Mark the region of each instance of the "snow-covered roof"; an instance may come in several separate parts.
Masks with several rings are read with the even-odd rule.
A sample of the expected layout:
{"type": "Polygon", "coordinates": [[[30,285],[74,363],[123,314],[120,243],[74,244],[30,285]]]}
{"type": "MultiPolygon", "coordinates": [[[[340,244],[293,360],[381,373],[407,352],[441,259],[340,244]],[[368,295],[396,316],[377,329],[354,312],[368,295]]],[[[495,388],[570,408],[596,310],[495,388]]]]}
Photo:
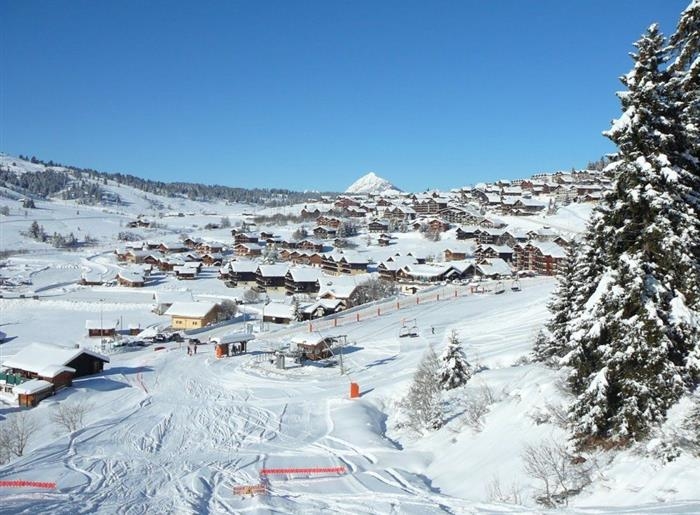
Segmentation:
{"type": "Polygon", "coordinates": [[[235,245],[236,247],[241,246],[246,248],[249,250],[253,251],[258,250],[262,250],[263,246],[259,244],[255,243],[249,243],[245,242],[247,243],[238,243],[235,245]]]}
{"type": "Polygon", "coordinates": [[[417,263],[417,259],[412,256],[392,256],[391,258],[381,262],[380,264],[387,270],[397,270],[407,265],[412,265],[417,263]]]}
{"type": "Polygon", "coordinates": [[[119,324],[119,320],[98,320],[100,319],[94,320],[86,320],[85,324],[85,328],[89,330],[92,329],[98,329],[115,330],[119,324]]]}
{"type": "Polygon", "coordinates": [[[290,275],[293,281],[298,282],[313,282],[317,280],[321,277],[322,273],[320,269],[312,267],[293,267],[288,269],[288,275],[290,275]]]}
{"type": "Polygon", "coordinates": [[[51,389],[53,387],[52,383],[44,380],[38,379],[33,379],[23,383],[19,385],[14,386],[13,391],[16,394],[29,395],[41,392],[47,390],[51,389]]]}
{"type": "Polygon", "coordinates": [[[510,266],[507,262],[502,259],[498,258],[491,258],[493,259],[488,259],[483,262],[476,265],[477,269],[484,275],[489,276],[497,275],[504,276],[509,276],[512,274],[512,270],[510,266]]]}
{"type": "Polygon", "coordinates": [[[193,266],[181,265],[183,266],[174,266],[173,271],[178,275],[182,274],[183,275],[195,275],[195,277],[198,273],[198,268],[193,266]]]}
{"type": "Polygon", "coordinates": [[[263,312],[265,317],[269,317],[289,319],[294,319],[294,306],[277,302],[271,302],[265,306],[263,312]]]}
{"type": "Polygon", "coordinates": [[[492,249],[493,250],[497,253],[511,253],[514,251],[513,250],[510,246],[506,245],[500,245],[489,244],[481,246],[482,250],[492,249]]]}
{"type": "Polygon", "coordinates": [[[372,274],[360,274],[351,276],[323,276],[319,281],[321,286],[317,298],[321,298],[327,296],[338,299],[347,299],[357,287],[372,278],[372,274]]]}
{"type": "Polygon", "coordinates": [[[214,309],[217,304],[213,302],[201,301],[199,302],[175,302],[165,311],[164,315],[192,318],[203,318],[214,309]]]}
{"type": "Polygon", "coordinates": [[[255,273],[259,265],[254,261],[240,260],[242,261],[233,261],[228,264],[232,272],[239,273],[244,273],[248,272],[255,273]]]}
{"type": "Polygon", "coordinates": [[[407,265],[402,268],[406,273],[413,277],[429,278],[436,277],[447,273],[452,267],[451,265],[439,264],[416,264],[414,265],[407,265]]]}
{"type": "Polygon", "coordinates": [[[286,275],[288,270],[289,270],[289,266],[285,264],[270,264],[268,265],[259,265],[256,272],[260,274],[263,277],[282,277],[286,275]]]}
{"type": "Polygon", "coordinates": [[[244,342],[250,341],[255,339],[255,335],[251,333],[243,332],[236,332],[232,333],[229,333],[222,336],[218,336],[210,338],[211,343],[235,343],[244,342]]]}
{"type": "Polygon", "coordinates": [[[537,241],[533,241],[528,244],[538,249],[542,254],[546,256],[550,256],[554,258],[566,258],[566,249],[555,243],[551,241],[547,241],[541,242],[537,241]]]}
{"type": "Polygon", "coordinates": [[[127,281],[132,282],[144,282],[145,280],[144,273],[141,271],[125,270],[121,270],[118,272],[118,276],[127,281]]]}
{"type": "Polygon", "coordinates": [[[88,349],[75,347],[69,348],[46,343],[31,343],[14,355],[4,361],[3,366],[9,368],[15,368],[39,374],[43,371],[55,371],[57,367],[65,366],[79,356],[84,353],[97,358],[105,362],[111,361],[108,357],[88,349]]]}

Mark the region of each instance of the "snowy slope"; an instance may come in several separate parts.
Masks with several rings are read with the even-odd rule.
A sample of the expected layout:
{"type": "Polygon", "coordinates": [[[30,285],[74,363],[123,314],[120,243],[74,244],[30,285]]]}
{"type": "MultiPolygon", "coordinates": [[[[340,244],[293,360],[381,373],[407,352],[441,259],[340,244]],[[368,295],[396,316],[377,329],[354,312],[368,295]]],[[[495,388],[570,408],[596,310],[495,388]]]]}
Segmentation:
{"type": "MultiPolygon", "coordinates": [[[[540,483],[525,473],[522,455],[526,445],[552,440],[565,442],[565,432],[545,414],[566,400],[558,373],[526,360],[534,338],[547,316],[546,304],[555,283],[552,279],[523,279],[521,292],[474,294],[469,287],[441,287],[419,298],[409,296],[384,303],[342,314],[339,320],[279,327],[258,335],[246,355],[217,360],[207,344],[192,358],[176,342],[157,352],[153,348],[114,354],[104,373],[81,380],[29,412],[42,423],[22,457],[0,467],[0,481],[21,479],[57,483],[56,490],[0,488],[0,513],[172,513],[241,512],[270,513],[540,513],[544,511],[534,500],[540,483]],[[424,351],[431,344],[439,355],[453,329],[459,334],[470,362],[480,368],[466,387],[445,396],[446,427],[419,438],[396,426],[397,401],[403,397],[424,351]],[[339,367],[289,366],[288,370],[276,370],[263,353],[307,334],[311,331],[347,335],[343,376],[339,367]],[[270,477],[270,493],[265,497],[233,495],[233,486],[258,484],[262,467],[339,467],[345,467],[345,474],[295,474],[270,477]],[[50,419],[60,403],[71,405],[82,400],[90,405],[84,428],[69,434],[50,419]],[[464,401],[479,395],[487,387],[494,398],[478,429],[469,420],[464,401]],[[400,327],[416,323],[420,337],[399,338],[400,327]],[[348,400],[349,382],[359,382],[362,398],[348,400]],[[494,483],[502,485],[503,495],[494,495],[494,483]]],[[[0,249],[22,251],[3,260],[0,275],[19,285],[11,293],[36,293],[37,299],[5,294],[0,300],[0,330],[9,337],[0,347],[0,362],[31,342],[95,345],[85,334],[86,319],[120,320],[121,326],[166,326],[169,318],[151,312],[156,292],[189,290],[197,300],[242,297],[243,288],[227,288],[208,267],[196,281],[181,281],[157,272],[144,289],[76,285],[82,271],[112,276],[129,266],[114,260],[115,235],[140,213],[159,222],[158,229],[134,229],[146,239],[175,241],[182,232],[229,244],[232,238],[228,229],[204,230],[205,225],[228,215],[234,224],[251,213],[299,212],[301,205],[257,211],[249,206],[215,204],[159,197],[110,182],[102,187],[119,194],[126,206],[82,206],[70,201],[37,201],[37,209],[24,210],[11,198],[0,197],[0,206],[10,207],[10,215],[0,217],[0,249]],[[50,232],[89,234],[99,240],[95,246],[64,253],[22,235],[34,219],[50,232]]],[[[700,459],[684,453],[669,464],[640,448],[598,456],[594,482],[569,502],[568,513],[700,513],[700,459]]],[[[454,231],[447,231],[439,242],[428,241],[417,233],[399,233],[392,247],[367,246],[365,235],[353,238],[359,251],[376,263],[400,250],[440,259],[445,247],[473,251],[473,242],[456,241],[454,231]]],[[[514,226],[529,230],[547,226],[570,233],[582,231],[591,206],[573,203],[552,216],[501,217],[514,226]]],[[[233,324],[197,334],[201,340],[245,327],[241,316],[233,324]]],[[[17,415],[18,408],[0,394],[0,424],[17,415]]],[[[689,406],[674,408],[671,423],[678,424],[689,406]]],[[[295,226],[268,227],[276,234],[289,234],[295,226]]],[[[262,305],[244,306],[253,318],[262,305]]]]}
{"type": "MultiPolygon", "coordinates": [[[[537,279],[524,281],[522,293],[472,295],[467,288],[438,290],[440,302],[427,297],[419,304],[408,297],[397,312],[390,301],[378,317],[374,306],[344,319],[331,333],[347,335],[343,376],[338,368],[291,367],[284,371],[275,369],[260,352],[309,333],[307,324],[260,336],[245,356],[216,360],[209,345],[190,358],[177,342],[157,353],[151,349],[115,356],[105,373],[84,379],[32,411],[46,422],[59,404],[86,400],[93,406],[86,419],[87,426],[69,436],[47,421],[26,456],[0,468],[0,480],[19,479],[57,482],[57,491],[0,489],[3,513],[171,513],[240,512],[330,513],[541,512],[532,499],[538,484],[524,473],[521,453],[525,445],[551,438],[563,439],[563,431],[550,423],[536,423],[536,414],[562,399],[554,372],[519,360],[530,351],[533,335],[546,317],[545,303],[554,281],[537,279]],[[452,329],[462,337],[469,360],[482,367],[460,396],[468,396],[488,385],[495,399],[480,431],[474,430],[457,408],[445,428],[418,440],[392,427],[394,404],[406,391],[413,371],[428,345],[441,352],[452,329]],[[234,496],[233,486],[259,484],[261,468],[311,468],[345,467],[344,474],[289,474],[270,477],[268,496],[234,496]],[[496,477],[505,485],[517,485],[520,505],[495,504],[488,490],[496,477]],[[419,338],[399,338],[398,330],[404,320],[415,320],[420,330],[419,338]],[[349,381],[360,383],[362,398],[348,400],[349,381]]],[[[699,460],[685,456],[665,469],[651,459],[622,452],[603,463],[599,480],[572,501],[569,512],[616,512],[622,507],[636,511],[694,512],[700,508],[696,487],[700,479],[699,460]]]]}
{"type": "Polygon", "coordinates": [[[374,172],[370,172],[360,178],[347,188],[345,192],[348,193],[364,194],[397,193],[401,191],[392,184],[389,181],[378,176],[374,172]]]}

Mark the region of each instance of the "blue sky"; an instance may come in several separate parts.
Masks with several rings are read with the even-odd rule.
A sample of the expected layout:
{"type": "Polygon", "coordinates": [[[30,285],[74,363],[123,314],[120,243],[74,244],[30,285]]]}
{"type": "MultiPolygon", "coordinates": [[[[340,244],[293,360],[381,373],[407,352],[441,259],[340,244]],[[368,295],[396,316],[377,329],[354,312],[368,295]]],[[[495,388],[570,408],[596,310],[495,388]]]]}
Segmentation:
{"type": "Polygon", "coordinates": [[[580,167],[614,148],[601,134],[621,111],[614,93],[621,88],[618,77],[630,70],[632,45],[651,22],[659,22],[664,33],[670,35],[687,0],[602,0],[248,1],[67,1],[61,2],[0,0],[0,151],[165,181],[189,181],[248,187],[342,190],[370,170],[407,190],[444,189],[490,180],[523,177],[539,172],[580,167]]]}

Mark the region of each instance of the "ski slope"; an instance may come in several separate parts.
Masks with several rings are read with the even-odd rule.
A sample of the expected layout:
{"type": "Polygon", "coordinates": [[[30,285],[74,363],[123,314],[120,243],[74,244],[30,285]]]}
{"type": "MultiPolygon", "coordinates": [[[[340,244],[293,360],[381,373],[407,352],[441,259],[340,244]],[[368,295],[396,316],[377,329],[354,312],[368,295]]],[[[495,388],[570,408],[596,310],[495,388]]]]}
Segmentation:
{"type": "MultiPolygon", "coordinates": [[[[345,374],[338,367],[292,366],[286,370],[274,369],[263,352],[295,336],[309,333],[305,323],[277,338],[274,331],[252,342],[247,355],[216,360],[212,346],[201,345],[197,354],[189,357],[180,343],[171,343],[162,351],[148,349],[115,357],[102,375],[76,381],[75,387],[41,403],[33,412],[47,419],[57,403],[85,399],[92,405],[86,427],[70,435],[52,436],[48,426],[29,454],[0,469],[0,478],[57,482],[56,491],[0,491],[3,512],[12,513],[322,513],[451,513],[540,511],[529,497],[535,485],[522,471],[521,452],[524,445],[563,434],[551,424],[536,425],[530,414],[560,397],[553,372],[518,360],[530,351],[533,335],[546,317],[544,303],[553,285],[553,280],[527,280],[521,293],[445,296],[438,302],[405,305],[402,309],[339,326],[335,333],[348,335],[343,358],[345,374]],[[451,330],[459,331],[469,359],[484,368],[471,379],[462,396],[487,384],[497,397],[480,433],[469,428],[457,409],[444,429],[419,439],[391,427],[393,403],[405,393],[416,366],[429,344],[440,353],[451,330]],[[235,486],[260,484],[262,468],[340,467],[347,471],[342,474],[292,474],[270,477],[268,495],[243,496],[232,493],[235,486]],[[524,505],[492,504],[486,492],[494,476],[520,484],[524,505]],[[421,331],[419,338],[398,338],[402,320],[415,318],[421,331]],[[350,381],[359,383],[363,393],[360,399],[348,399],[350,381]]],[[[609,511],[636,498],[639,510],[658,509],[658,478],[650,474],[619,489],[593,488],[589,494],[609,511]]],[[[693,512],[700,503],[680,503],[692,480],[700,480],[692,469],[683,478],[665,474],[665,494],[675,509],[693,512]]],[[[576,499],[576,511],[589,512],[585,495],[576,499]]]]}

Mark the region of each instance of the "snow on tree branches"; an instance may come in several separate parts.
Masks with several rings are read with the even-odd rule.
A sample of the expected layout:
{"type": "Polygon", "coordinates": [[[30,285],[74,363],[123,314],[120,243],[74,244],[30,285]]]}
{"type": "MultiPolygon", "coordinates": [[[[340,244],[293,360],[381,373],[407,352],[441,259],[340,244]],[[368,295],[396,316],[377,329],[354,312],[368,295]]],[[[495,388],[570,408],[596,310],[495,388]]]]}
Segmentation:
{"type": "Polygon", "coordinates": [[[444,390],[450,390],[464,385],[468,382],[472,375],[471,369],[461,345],[457,332],[453,329],[448,339],[448,345],[440,358],[439,385],[444,390]]]}
{"type": "Polygon", "coordinates": [[[623,113],[605,134],[619,147],[606,169],[616,178],[616,185],[594,212],[579,249],[574,249],[550,307],[553,316],[547,326],[549,334],[539,338],[534,352],[541,361],[555,358],[570,369],[569,385],[577,398],[570,411],[574,440],[580,447],[622,445],[646,437],[653,425],[664,420],[667,410],[700,381],[700,218],[700,159],[697,129],[700,125],[699,52],[700,2],[694,1],[682,16],[678,29],[668,44],[656,25],[652,25],[637,43],[633,69],[620,79],[627,89],[619,94],[623,113]]]}

